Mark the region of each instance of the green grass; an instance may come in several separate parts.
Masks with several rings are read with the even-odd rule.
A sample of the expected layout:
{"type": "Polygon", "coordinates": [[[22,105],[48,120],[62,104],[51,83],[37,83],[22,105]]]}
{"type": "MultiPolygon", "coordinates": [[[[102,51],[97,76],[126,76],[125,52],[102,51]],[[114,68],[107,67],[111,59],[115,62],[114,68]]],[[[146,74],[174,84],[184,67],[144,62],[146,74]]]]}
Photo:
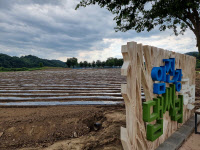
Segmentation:
{"type": "Polygon", "coordinates": [[[8,68],[0,67],[0,72],[8,72],[23,71],[32,71],[39,70],[54,69],[58,69],[63,67],[43,67],[29,68],[24,67],[22,68],[8,68]]]}

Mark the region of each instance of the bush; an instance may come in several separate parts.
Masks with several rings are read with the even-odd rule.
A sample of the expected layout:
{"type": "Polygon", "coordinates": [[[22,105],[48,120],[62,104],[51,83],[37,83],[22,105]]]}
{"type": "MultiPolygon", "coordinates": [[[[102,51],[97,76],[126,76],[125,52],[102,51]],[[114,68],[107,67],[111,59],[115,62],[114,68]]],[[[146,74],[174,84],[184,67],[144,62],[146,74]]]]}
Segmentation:
{"type": "Polygon", "coordinates": [[[0,67],[0,71],[3,71],[4,67],[0,67]]]}
{"type": "Polygon", "coordinates": [[[21,71],[25,71],[29,69],[25,67],[24,67],[20,68],[23,70],[21,71]]]}
{"type": "Polygon", "coordinates": [[[197,62],[196,67],[196,68],[200,68],[200,62],[197,62]]]}

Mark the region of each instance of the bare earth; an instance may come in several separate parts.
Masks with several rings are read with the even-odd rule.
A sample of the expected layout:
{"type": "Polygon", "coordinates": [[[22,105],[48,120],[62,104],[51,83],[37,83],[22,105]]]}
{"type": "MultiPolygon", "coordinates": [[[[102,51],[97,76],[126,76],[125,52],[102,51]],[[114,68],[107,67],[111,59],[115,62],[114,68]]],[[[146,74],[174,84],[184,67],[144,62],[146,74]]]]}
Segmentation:
{"type": "MultiPolygon", "coordinates": [[[[197,134],[193,133],[182,146],[179,150],[199,150],[200,148],[200,134],[197,134]]],[[[200,124],[198,127],[198,131],[200,131],[200,124]]]]}
{"type": "Polygon", "coordinates": [[[118,149],[122,149],[121,147],[119,138],[120,126],[125,126],[125,115],[124,108],[120,106],[111,107],[107,107],[77,106],[58,106],[60,107],[40,108],[5,108],[0,110],[1,117],[0,128],[3,133],[0,139],[1,149],[13,149],[23,147],[37,147],[34,149],[43,149],[44,147],[51,146],[47,148],[49,149],[88,149],[103,149],[104,147],[108,147],[113,146],[118,149]],[[93,125],[98,122],[98,123],[102,123],[102,127],[98,131],[93,125]],[[54,143],[61,140],[66,140],[61,142],[54,143]],[[51,144],[56,143],[53,145],[51,144]]]}
{"type": "MultiPolygon", "coordinates": [[[[6,150],[20,149],[23,150],[74,150],[122,150],[120,139],[120,127],[125,125],[125,109],[123,104],[118,105],[80,105],[76,106],[72,105],[68,106],[30,106],[10,107],[0,106],[0,150],[6,150]]],[[[97,99],[95,98],[79,98],[80,101],[92,100],[107,101],[121,101],[120,90],[120,84],[125,83],[125,79],[120,74],[120,69],[94,69],[74,70],[61,69],[57,70],[36,71],[28,72],[18,72],[0,73],[0,97],[5,97],[5,99],[1,99],[0,103],[16,102],[12,99],[6,99],[8,97],[14,96],[20,98],[19,102],[24,102],[24,98],[28,97],[41,98],[37,100],[33,99],[29,101],[55,101],[53,100],[48,99],[58,93],[57,97],[65,95],[71,96],[59,100],[59,102],[77,100],[72,97],[77,95],[86,96],[104,96],[106,93],[107,98],[102,97],[97,99]],[[33,89],[36,91],[28,91],[33,89]],[[68,88],[73,85],[71,89],[68,88]],[[47,97],[45,93],[49,94],[47,97]]],[[[194,135],[194,133],[180,149],[181,150],[194,150],[200,146],[198,142],[200,139],[200,135],[194,135]]],[[[198,74],[196,91],[197,100],[200,100],[200,76],[198,74]]]]}

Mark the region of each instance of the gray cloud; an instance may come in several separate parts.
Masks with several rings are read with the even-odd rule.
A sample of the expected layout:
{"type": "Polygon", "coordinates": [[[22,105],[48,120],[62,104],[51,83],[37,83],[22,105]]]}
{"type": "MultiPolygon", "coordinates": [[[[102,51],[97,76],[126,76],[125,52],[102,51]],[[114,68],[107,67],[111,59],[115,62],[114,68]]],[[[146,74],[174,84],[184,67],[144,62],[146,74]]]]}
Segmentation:
{"type": "MultiPolygon", "coordinates": [[[[21,48],[25,47],[26,49],[27,47],[46,48],[53,49],[60,52],[74,50],[91,50],[90,48],[94,42],[102,40],[104,33],[100,30],[102,30],[104,24],[101,18],[105,18],[100,15],[108,15],[104,13],[106,12],[97,14],[98,19],[96,20],[93,18],[88,19],[87,16],[83,16],[84,12],[74,10],[76,3],[71,3],[68,1],[60,1],[57,3],[54,1],[36,1],[1,1],[1,5],[6,7],[9,9],[0,9],[0,16],[2,19],[0,23],[0,34],[1,32],[0,44],[5,45],[21,48]],[[66,4],[70,4],[69,6],[66,4]],[[82,15],[83,17],[79,16],[82,15]],[[98,27],[102,26],[101,28],[98,27]]],[[[89,12],[93,12],[95,8],[91,7],[89,12]]],[[[87,11],[83,9],[83,11],[87,11]]]]}
{"type": "MultiPolygon", "coordinates": [[[[50,58],[54,59],[65,56],[67,57],[78,56],[80,52],[97,50],[102,51],[113,43],[111,42],[104,43],[103,39],[131,39],[143,37],[147,38],[156,35],[165,36],[173,33],[164,32],[160,33],[158,29],[155,29],[149,33],[147,32],[143,32],[139,34],[133,31],[129,31],[125,33],[114,31],[115,23],[113,20],[114,16],[105,9],[101,8],[98,6],[91,6],[74,10],[74,9],[79,0],[40,0],[8,0],[10,1],[0,0],[0,52],[12,55],[18,55],[16,56],[31,54],[44,58],[50,58]]],[[[119,54],[115,55],[119,57],[119,54]]]]}

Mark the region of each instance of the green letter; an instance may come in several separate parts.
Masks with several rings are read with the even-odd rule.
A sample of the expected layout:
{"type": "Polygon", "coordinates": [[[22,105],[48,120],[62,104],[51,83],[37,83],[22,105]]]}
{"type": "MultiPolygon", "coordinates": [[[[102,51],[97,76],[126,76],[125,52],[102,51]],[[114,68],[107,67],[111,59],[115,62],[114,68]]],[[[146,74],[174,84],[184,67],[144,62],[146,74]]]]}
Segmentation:
{"type": "Polygon", "coordinates": [[[158,119],[155,125],[149,124],[147,126],[147,140],[154,141],[155,140],[163,134],[163,119],[158,119]]]}
{"type": "Polygon", "coordinates": [[[163,113],[164,113],[168,110],[169,100],[169,96],[170,88],[166,88],[166,93],[163,94],[164,101],[163,108],[163,113]]]}
{"type": "Polygon", "coordinates": [[[175,110],[175,115],[170,117],[172,118],[171,119],[174,121],[178,121],[178,123],[183,123],[183,95],[179,95],[177,101],[176,99],[175,110]]]}
{"type": "Polygon", "coordinates": [[[155,118],[158,118],[158,112],[156,112],[156,111],[153,107],[153,112],[151,115],[151,111],[150,113],[152,105],[154,107],[156,104],[156,102],[151,100],[152,101],[143,102],[143,120],[146,122],[151,122],[157,119],[155,118]]]}
{"type": "Polygon", "coordinates": [[[175,84],[171,84],[170,87],[170,95],[169,93],[170,97],[169,101],[170,99],[170,104],[168,108],[169,108],[169,114],[170,116],[174,116],[175,114],[175,105],[176,95],[175,91],[176,93],[175,88],[175,84]]]}

